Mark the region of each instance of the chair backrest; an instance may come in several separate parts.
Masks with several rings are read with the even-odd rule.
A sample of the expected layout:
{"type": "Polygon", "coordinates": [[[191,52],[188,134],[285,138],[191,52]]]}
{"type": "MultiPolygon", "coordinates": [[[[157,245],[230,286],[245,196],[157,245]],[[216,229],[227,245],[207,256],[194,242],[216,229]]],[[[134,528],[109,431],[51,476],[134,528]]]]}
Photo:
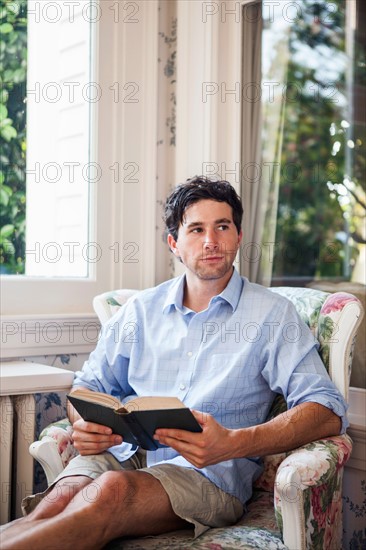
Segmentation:
{"type": "MultiPolygon", "coordinates": [[[[331,378],[347,401],[352,363],[352,355],[357,331],[363,316],[363,308],[361,302],[351,294],[340,292],[332,294],[315,289],[292,287],[274,287],[269,290],[287,298],[294,304],[301,318],[308,326],[320,344],[319,352],[331,378]]],[[[125,302],[138,291],[131,289],[122,289],[103,293],[95,297],[93,301],[93,307],[102,324],[112,317],[125,302]]]]}
{"type": "Polygon", "coordinates": [[[289,287],[274,287],[270,290],[284,296],[294,304],[302,320],[307,324],[320,345],[319,352],[331,379],[348,402],[348,397],[352,363],[352,358],[357,332],[364,314],[360,300],[351,294],[343,292],[329,293],[314,289],[289,287]]]}

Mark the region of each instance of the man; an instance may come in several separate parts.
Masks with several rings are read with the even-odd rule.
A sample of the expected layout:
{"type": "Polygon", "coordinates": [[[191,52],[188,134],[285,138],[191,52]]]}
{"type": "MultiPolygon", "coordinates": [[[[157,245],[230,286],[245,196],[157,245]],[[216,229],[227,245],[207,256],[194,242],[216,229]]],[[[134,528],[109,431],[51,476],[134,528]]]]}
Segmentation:
{"type": "Polygon", "coordinates": [[[73,440],[81,455],[74,459],[33,512],[8,527],[3,534],[3,549],[68,548],[101,548],[115,537],[151,535],[193,526],[196,536],[208,528],[232,524],[243,514],[245,503],[251,496],[252,483],[261,472],[260,456],[295,448],[312,440],[336,434],[346,429],[345,403],[327,375],[318,355],[312,335],[298,317],[290,302],[239,276],[233,265],[241,240],[242,205],[234,189],[226,181],[214,182],[202,177],[190,180],[176,188],[166,202],[165,215],[169,248],[185,265],[185,275],[135,295],[104,328],[98,345],[81,372],[76,374],[74,386],[109,393],[120,398],[130,398],[136,395],[176,395],[191,408],[204,430],[200,433],[162,429],[156,430],[155,439],[168,446],[153,452],[137,451],[106,427],[83,421],[70,407],[69,414],[73,422],[73,440]],[[274,398],[278,392],[285,396],[289,410],[269,422],[265,421],[274,398]]]}

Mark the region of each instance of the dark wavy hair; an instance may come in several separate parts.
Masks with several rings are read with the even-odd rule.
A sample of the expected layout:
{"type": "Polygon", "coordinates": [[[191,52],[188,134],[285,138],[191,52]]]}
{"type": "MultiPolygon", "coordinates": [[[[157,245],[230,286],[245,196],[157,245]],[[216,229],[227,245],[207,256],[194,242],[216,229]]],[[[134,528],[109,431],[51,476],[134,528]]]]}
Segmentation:
{"type": "Polygon", "coordinates": [[[179,225],[183,222],[184,214],[187,208],[193,204],[201,200],[213,200],[219,202],[225,202],[231,206],[233,215],[233,221],[239,234],[240,233],[243,214],[243,206],[240,198],[231,184],[224,180],[212,180],[203,176],[196,176],[179,185],[178,185],[168,197],[165,204],[165,209],[163,218],[166,226],[165,238],[170,233],[176,241],[178,238],[178,233],[179,225]]]}

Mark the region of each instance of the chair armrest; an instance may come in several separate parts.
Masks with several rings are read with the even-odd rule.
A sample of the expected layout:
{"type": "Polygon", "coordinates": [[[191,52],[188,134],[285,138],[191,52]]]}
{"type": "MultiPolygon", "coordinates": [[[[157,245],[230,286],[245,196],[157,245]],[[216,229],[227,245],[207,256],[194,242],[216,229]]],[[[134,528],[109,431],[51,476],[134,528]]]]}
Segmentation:
{"type": "Polygon", "coordinates": [[[73,445],[72,434],[72,427],[68,419],[64,419],[48,426],[40,433],[40,440],[35,442],[30,445],[29,450],[30,454],[40,463],[44,470],[47,478],[48,485],[54,481],[54,480],[74,457],[78,454],[73,445]]]}
{"type": "Polygon", "coordinates": [[[307,548],[323,549],[341,547],[342,482],[344,466],[349,459],[352,449],[352,442],[348,435],[342,435],[322,439],[308,444],[291,452],[281,464],[277,472],[275,484],[275,509],[277,521],[283,533],[283,541],[289,549],[303,550],[307,548]]]}
{"type": "Polygon", "coordinates": [[[49,486],[62,471],[64,467],[61,457],[59,453],[56,441],[50,437],[44,437],[43,439],[32,443],[29,448],[29,451],[33,458],[39,462],[43,468],[47,479],[47,485],[49,486]]]}

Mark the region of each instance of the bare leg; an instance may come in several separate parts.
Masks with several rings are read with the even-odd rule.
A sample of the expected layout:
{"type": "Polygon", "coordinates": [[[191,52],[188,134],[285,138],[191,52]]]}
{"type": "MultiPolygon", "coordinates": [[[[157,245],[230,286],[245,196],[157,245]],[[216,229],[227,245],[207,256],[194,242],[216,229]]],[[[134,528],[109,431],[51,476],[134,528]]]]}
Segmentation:
{"type": "Polygon", "coordinates": [[[14,533],[19,533],[20,528],[24,532],[27,528],[32,526],[34,520],[49,518],[61,512],[69,503],[80,490],[93,480],[86,476],[70,476],[61,479],[30,514],[26,517],[17,519],[5,525],[1,526],[1,539],[3,538],[2,534],[6,529],[8,538],[14,533]]]}
{"type": "Polygon", "coordinates": [[[89,550],[101,548],[111,540],[120,536],[134,536],[153,535],[188,526],[189,524],[177,516],[172,510],[169,498],[159,481],[148,473],[135,471],[131,472],[106,472],[78,492],[60,513],[55,516],[29,521],[28,529],[24,532],[19,526],[18,532],[13,531],[7,536],[8,530],[3,532],[2,550],[39,550],[39,548],[51,548],[55,550],[75,550],[89,550]]]}
{"type": "Polygon", "coordinates": [[[55,516],[61,512],[73,499],[80,490],[87,485],[92,482],[92,478],[85,476],[80,475],[76,476],[69,476],[61,479],[50,492],[38,505],[32,513],[24,519],[32,520],[37,519],[43,519],[55,516]]]}

